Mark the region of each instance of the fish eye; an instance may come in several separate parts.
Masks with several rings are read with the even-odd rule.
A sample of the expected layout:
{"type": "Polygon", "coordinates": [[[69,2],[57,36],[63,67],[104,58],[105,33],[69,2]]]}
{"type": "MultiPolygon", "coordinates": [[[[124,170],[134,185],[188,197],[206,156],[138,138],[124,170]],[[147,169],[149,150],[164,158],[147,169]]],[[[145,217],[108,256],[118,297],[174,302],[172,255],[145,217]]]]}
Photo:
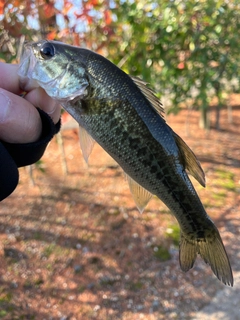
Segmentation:
{"type": "Polygon", "coordinates": [[[49,43],[45,43],[45,45],[44,43],[40,50],[40,53],[43,59],[47,60],[52,58],[55,54],[54,46],[53,45],[49,43]]]}

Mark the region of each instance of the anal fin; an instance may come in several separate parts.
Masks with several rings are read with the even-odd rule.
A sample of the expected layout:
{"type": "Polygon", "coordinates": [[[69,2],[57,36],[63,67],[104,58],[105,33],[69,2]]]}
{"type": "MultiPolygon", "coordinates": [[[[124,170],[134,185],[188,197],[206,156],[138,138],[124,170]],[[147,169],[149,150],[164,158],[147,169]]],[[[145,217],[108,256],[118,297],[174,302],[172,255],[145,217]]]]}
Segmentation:
{"type": "Polygon", "coordinates": [[[129,187],[136,205],[140,213],[142,213],[150,200],[152,196],[152,194],[140,185],[128,175],[126,174],[127,179],[129,184],[129,187]]]}

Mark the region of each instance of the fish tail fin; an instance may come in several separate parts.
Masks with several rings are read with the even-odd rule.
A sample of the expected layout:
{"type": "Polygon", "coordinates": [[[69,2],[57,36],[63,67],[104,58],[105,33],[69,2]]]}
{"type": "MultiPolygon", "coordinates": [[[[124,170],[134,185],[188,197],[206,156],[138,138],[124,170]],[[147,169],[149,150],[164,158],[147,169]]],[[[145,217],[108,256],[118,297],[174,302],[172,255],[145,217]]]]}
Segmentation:
{"type": "Polygon", "coordinates": [[[226,285],[233,286],[233,278],[231,266],[224,246],[217,228],[213,224],[213,229],[211,229],[211,232],[205,232],[205,237],[192,239],[194,238],[189,239],[185,234],[181,233],[180,252],[179,258],[181,269],[186,272],[193,267],[197,254],[199,254],[207,264],[209,264],[212,270],[216,277],[226,285]]]}

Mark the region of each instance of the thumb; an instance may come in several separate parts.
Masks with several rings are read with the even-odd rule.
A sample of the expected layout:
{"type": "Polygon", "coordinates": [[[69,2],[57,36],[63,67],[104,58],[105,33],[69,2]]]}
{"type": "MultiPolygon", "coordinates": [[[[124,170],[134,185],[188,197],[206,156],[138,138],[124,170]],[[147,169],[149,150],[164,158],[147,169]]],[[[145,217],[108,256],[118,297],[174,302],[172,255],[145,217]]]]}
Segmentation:
{"type": "Polygon", "coordinates": [[[3,89],[0,89],[0,139],[7,142],[12,143],[26,143],[33,142],[39,139],[42,130],[42,126],[40,117],[38,112],[32,104],[26,100],[3,89]]]}

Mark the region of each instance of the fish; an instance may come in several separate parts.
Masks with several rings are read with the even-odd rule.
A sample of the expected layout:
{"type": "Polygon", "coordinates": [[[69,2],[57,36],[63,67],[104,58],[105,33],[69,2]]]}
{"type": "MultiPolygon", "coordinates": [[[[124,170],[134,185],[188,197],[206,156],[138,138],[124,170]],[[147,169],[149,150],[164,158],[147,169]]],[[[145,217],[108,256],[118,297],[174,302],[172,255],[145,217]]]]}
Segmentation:
{"type": "Polygon", "coordinates": [[[180,227],[179,260],[181,269],[185,272],[192,268],[198,254],[209,265],[216,277],[226,285],[233,286],[233,276],[231,266],[222,239],[216,226],[207,214],[201,201],[188,175],[191,174],[201,185],[205,187],[205,176],[202,168],[194,153],[182,139],[171,128],[165,121],[163,106],[149,85],[141,79],[129,75],[103,56],[88,49],[69,45],[55,41],[42,40],[35,42],[30,42],[25,44],[18,72],[21,85],[25,88],[33,86],[41,86],[49,96],[61,103],[64,109],[78,122],[80,129],[80,143],[84,158],[87,162],[95,141],[118,163],[125,173],[135,202],[141,213],[153,195],[157,196],[170,210],[178,222],[180,227]]]}

